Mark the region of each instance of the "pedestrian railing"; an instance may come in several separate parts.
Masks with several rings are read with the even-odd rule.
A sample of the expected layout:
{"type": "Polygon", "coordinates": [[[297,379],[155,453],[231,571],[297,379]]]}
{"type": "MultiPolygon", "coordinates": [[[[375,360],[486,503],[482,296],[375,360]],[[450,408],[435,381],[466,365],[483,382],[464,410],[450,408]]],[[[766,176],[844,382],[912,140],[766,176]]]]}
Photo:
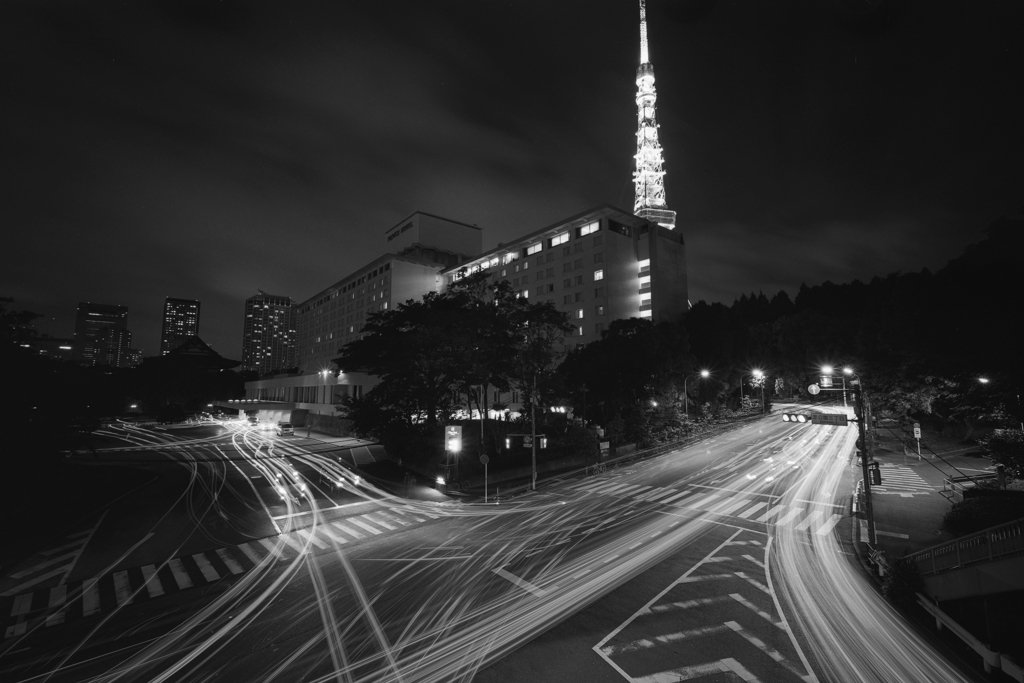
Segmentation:
{"type": "Polygon", "coordinates": [[[943,489],[940,493],[952,502],[961,502],[964,498],[964,491],[977,485],[978,481],[995,479],[999,476],[995,473],[974,476],[946,477],[943,483],[943,489]]]}
{"type": "Polygon", "coordinates": [[[915,562],[921,575],[928,575],[1000,558],[1024,553],[1024,518],[997,526],[966,536],[908,555],[911,560],[915,562]]]}

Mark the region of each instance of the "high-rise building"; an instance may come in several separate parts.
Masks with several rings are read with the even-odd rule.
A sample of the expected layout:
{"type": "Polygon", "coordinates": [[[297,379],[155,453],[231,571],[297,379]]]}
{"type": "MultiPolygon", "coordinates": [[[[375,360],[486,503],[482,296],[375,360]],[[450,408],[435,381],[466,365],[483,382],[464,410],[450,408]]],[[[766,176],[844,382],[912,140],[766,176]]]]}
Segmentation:
{"type": "Polygon", "coordinates": [[[198,336],[201,305],[200,301],[167,297],[165,301],[161,337],[161,355],[165,355],[189,338],[194,336],[198,336]]]}
{"type": "Polygon", "coordinates": [[[106,365],[121,367],[127,360],[125,353],[130,346],[131,336],[127,329],[128,308],[124,306],[80,302],[77,310],[74,340],[74,359],[84,365],[106,365]]]}
{"type": "Polygon", "coordinates": [[[656,98],[654,69],[649,59],[645,0],[640,0],[640,64],[636,74],[638,118],[638,127],[636,135],[636,170],[634,174],[635,194],[633,214],[670,229],[674,228],[676,213],[667,207],[665,192],[662,148],[659,141],[656,113],[656,98]]]}
{"type": "Polygon", "coordinates": [[[244,370],[257,372],[261,375],[271,371],[296,368],[297,362],[297,306],[289,297],[271,295],[259,289],[259,294],[246,299],[243,333],[242,366],[244,370]]]}

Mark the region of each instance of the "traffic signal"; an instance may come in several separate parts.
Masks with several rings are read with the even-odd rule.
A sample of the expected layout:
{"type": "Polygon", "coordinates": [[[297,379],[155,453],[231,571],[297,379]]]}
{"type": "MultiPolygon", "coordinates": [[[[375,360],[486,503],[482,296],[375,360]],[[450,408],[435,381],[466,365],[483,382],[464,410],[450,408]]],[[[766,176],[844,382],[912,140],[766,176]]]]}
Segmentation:
{"type": "Polygon", "coordinates": [[[870,462],[869,465],[869,470],[871,482],[872,485],[875,486],[881,485],[882,479],[879,464],[878,462],[870,462]]]}
{"type": "Polygon", "coordinates": [[[808,423],[810,422],[810,418],[806,415],[802,414],[784,413],[782,416],[783,421],[787,422],[808,423]]]}

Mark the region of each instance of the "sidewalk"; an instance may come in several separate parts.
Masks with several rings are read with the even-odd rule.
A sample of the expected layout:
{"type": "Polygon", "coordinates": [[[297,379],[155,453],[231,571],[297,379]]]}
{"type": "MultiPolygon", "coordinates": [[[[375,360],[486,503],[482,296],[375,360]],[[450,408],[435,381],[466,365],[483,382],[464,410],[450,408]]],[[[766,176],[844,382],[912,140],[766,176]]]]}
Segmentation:
{"type": "MultiPolygon", "coordinates": [[[[982,475],[991,473],[994,469],[990,461],[974,448],[934,456],[918,458],[916,453],[904,455],[902,444],[896,440],[879,439],[873,457],[880,465],[882,485],[872,487],[872,500],[877,536],[877,546],[892,560],[954,538],[941,530],[943,516],[951,508],[951,502],[941,494],[944,479],[949,476],[982,475]]],[[[859,468],[854,479],[860,479],[859,468]]]]}

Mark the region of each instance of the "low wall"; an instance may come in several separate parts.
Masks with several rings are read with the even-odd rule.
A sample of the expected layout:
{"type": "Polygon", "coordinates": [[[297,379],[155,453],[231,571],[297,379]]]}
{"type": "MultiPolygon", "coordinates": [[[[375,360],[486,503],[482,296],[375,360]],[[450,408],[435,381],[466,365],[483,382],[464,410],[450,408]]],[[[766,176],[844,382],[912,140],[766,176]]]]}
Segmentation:
{"type": "Polygon", "coordinates": [[[312,430],[336,436],[354,436],[351,430],[350,422],[342,417],[335,416],[312,414],[307,413],[301,423],[293,416],[294,423],[296,427],[311,427],[312,430]]]}

